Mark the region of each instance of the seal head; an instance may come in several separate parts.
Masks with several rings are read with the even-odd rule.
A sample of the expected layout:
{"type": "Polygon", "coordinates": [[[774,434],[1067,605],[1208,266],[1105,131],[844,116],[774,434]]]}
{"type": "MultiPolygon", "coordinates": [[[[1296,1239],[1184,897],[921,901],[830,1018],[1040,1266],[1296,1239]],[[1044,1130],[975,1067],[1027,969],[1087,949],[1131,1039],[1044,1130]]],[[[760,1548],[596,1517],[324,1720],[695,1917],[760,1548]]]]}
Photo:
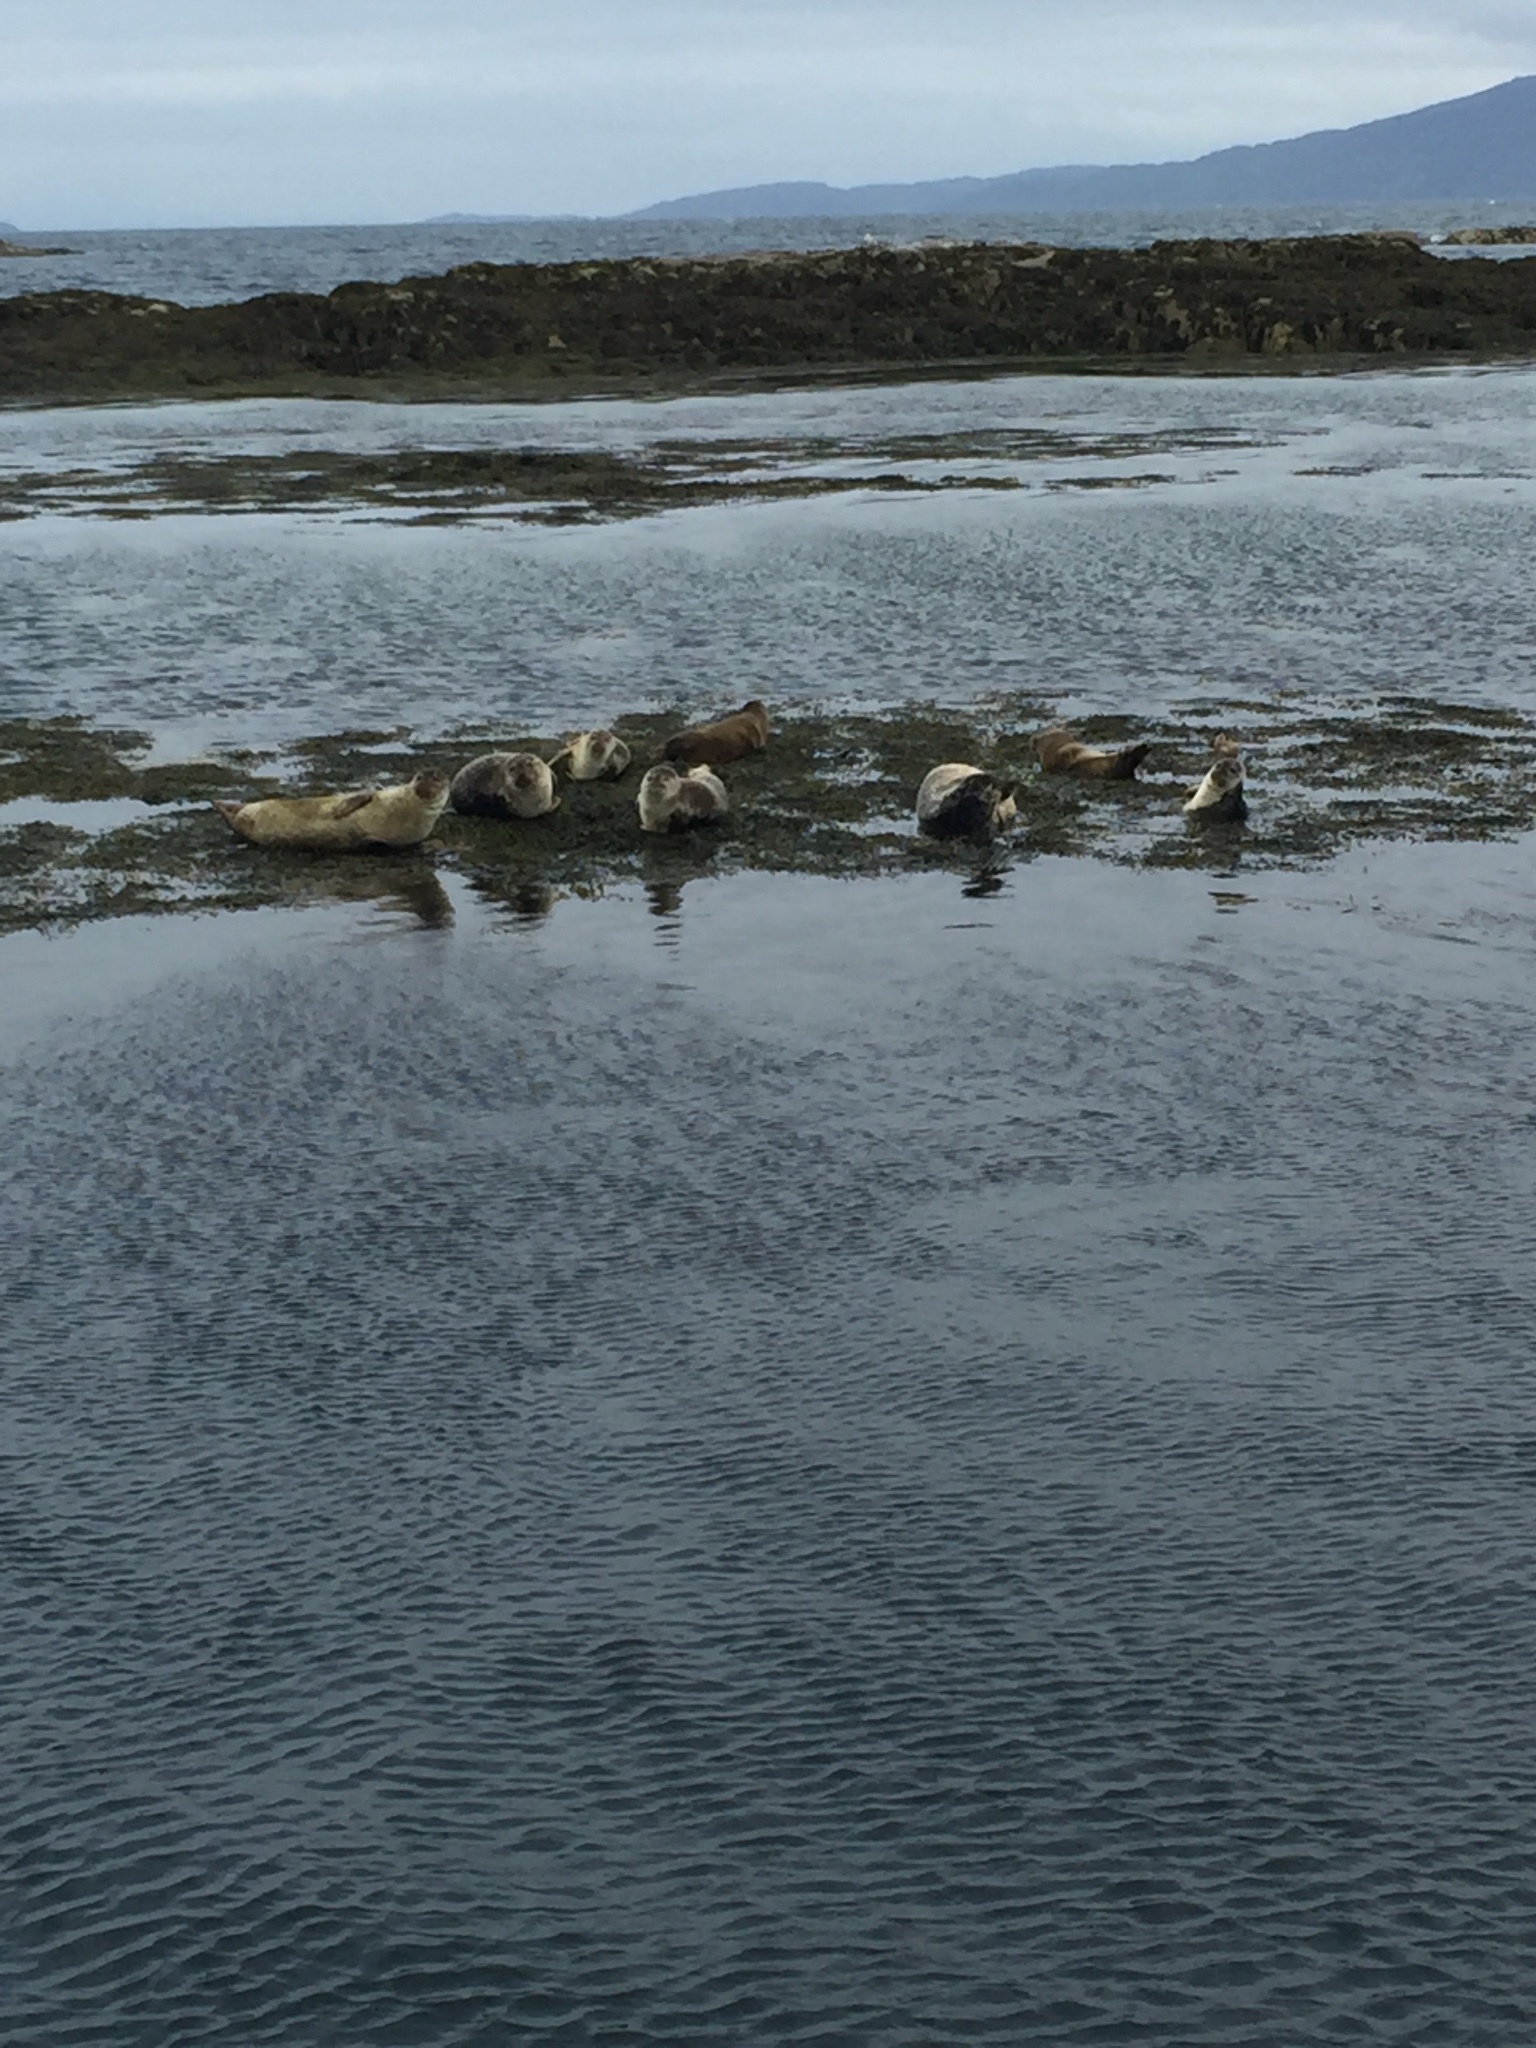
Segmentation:
{"type": "Polygon", "coordinates": [[[1203,779],[1182,807],[1191,821],[1203,823],[1240,821],[1248,814],[1244,791],[1245,771],[1236,740],[1224,735],[1213,740],[1213,762],[1203,779]]]}
{"type": "Polygon", "coordinates": [[[609,730],[599,730],[575,735],[550,762],[551,769],[563,762],[572,781],[585,782],[619,778],[629,766],[632,756],[630,747],[609,730]]]}

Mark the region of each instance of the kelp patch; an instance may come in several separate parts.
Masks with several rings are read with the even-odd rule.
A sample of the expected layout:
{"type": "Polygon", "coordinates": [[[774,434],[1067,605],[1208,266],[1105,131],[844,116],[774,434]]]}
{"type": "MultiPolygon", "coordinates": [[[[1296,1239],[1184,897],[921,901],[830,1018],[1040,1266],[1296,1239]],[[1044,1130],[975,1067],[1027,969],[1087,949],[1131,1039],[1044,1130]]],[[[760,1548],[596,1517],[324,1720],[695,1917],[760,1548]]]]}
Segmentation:
{"type": "MultiPolygon", "coordinates": [[[[436,521],[493,516],[559,523],[631,518],[677,507],[879,491],[931,493],[959,489],[1017,490],[1040,465],[1081,462],[1120,463],[1260,445],[1253,434],[1228,429],[1090,434],[1036,429],[845,439],[663,440],[634,454],[530,447],[420,448],[374,453],[316,450],[210,455],[165,451],[113,469],[60,468],[0,474],[0,517],[17,519],[44,513],[133,518],[169,512],[332,512],[436,521]]],[[[1052,489],[1174,481],[1166,472],[1051,477],[1052,489]]]]}

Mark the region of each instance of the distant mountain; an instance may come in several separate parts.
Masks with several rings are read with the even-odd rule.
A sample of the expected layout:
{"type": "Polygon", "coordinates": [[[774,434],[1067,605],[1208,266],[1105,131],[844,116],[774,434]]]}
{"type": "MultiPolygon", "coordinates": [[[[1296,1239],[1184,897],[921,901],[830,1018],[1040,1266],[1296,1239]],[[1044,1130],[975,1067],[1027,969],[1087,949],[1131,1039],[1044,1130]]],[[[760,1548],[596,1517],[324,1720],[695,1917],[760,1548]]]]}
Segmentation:
{"type": "Polygon", "coordinates": [[[1182,210],[1212,206],[1536,199],[1536,76],[1524,76],[1473,95],[1343,130],[1324,130],[1281,142],[1228,148],[1183,163],[1048,167],[1002,176],[840,188],[812,182],[768,184],[707,193],[651,205],[629,218],[668,219],[1148,210],[1182,210]]]}
{"type": "Polygon", "coordinates": [[[19,237],[21,233],[20,229],[11,223],[0,221],[0,238],[9,239],[19,237]]]}
{"type": "Polygon", "coordinates": [[[523,223],[556,219],[577,219],[583,217],[574,215],[492,214],[465,212],[451,212],[427,218],[418,225],[494,224],[523,223]]]}

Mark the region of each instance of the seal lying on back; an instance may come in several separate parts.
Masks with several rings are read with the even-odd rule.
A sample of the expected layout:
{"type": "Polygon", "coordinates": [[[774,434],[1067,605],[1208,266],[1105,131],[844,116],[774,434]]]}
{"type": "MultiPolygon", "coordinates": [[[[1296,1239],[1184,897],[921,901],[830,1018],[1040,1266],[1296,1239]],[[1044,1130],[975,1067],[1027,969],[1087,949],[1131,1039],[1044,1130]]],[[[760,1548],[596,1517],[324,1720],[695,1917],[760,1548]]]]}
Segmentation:
{"type": "Polygon", "coordinates": [[[340,851],[379,847],[409,847],[426,839],[443,811],[450,789],[445,775],[425,770],[409,782],[380,789],[309,797],[274,797],[243,803],[218,801],[216,807],[239,836],[262,847],[322,851],[340,851]]]}
{"type": "Polygon", "coordinates": [[[738,711],[716,721],[676,733],[663,742],[661,753],[664,759],[688,765],[703,764],[713,767],[725,766],[766,747],[769,736],[768,715],[761,700],[751,700],[738,711]]]}
{"type": "Polygon", "coordinates": [[[1213,741],[1213,762],[1202,781],[1183,806],[1185,813],[1197,822],[1216,822],[1239,821],[1247,815],[1247,806],[1243,788],[1245,772],[1236,739],[1223,735],[1213,741]]]}
{"type": "Polygon", "coordinates": [[[610,731],[600,730],[576,734],[548,764],[553,769],[563,761],[568,764],[568,773],[573,781],[582,782],[620,778],[632,759],[630,747],[610,731]]]}
{"type": "Polygon", "coordinates": [[[919,829],[934,837],[990,838],[1013,822],[1016,815],[1015,786],[969,764],[947,762],[930,770],[917,792],[916,807],[919,829]]]}
{"type": "Polygon", "coordinates": [[[722,781],[706,767],[697,767],[685,774],[666,761],[650,768],[642,779],[637,796],[637,806],[642,830],[654,833],[682,830],[723,819],[728,809],[728,794],[722,781]]]}
{"type": "Polygon", "coordinates": [[[1134,779],[1137,769],[1150,751],[1150,743],[1136,743],[1117,750],[1106,750],[1087,745],[1062,728],[1053,728],[1037,736],[1032,743],[1032,748],[1043,769],[1049,773],[1070,773],[1083,778],[1125,780],[1134,779]]]}
{"type": "Polygon", "coordinates": [[[498,752],[472,760],[454,776],[450,792],[451,805],[459,814],[504,819],[513,818],[532,819],[559,807],[552,770],[540,757],[526,752],[498,752]]]}

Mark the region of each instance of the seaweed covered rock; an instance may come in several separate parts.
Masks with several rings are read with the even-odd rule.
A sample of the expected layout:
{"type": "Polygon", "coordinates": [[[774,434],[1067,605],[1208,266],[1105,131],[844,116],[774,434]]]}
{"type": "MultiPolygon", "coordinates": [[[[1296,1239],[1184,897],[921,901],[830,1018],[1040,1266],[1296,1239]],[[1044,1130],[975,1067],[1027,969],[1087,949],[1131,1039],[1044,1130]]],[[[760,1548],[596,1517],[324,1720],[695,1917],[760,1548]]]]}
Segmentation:
{"type": "Polygon", "coordinates": [[[345,285],[324,296],[284,292],[225,306],[183,308],[164,301],[73,290],[0,300],[0,397],[383,389],[553,395],[647,383],[681,387],[718,379],[942,365],[1203,362],[1282,356],[1488,358],[1536,353],[1536,267],[1474,258],[1446,263],[1399,233],[1278,240],[1162,242],[1138,251],[981,244],[533,265],[468,264],[437,277],[345,285]]]}

